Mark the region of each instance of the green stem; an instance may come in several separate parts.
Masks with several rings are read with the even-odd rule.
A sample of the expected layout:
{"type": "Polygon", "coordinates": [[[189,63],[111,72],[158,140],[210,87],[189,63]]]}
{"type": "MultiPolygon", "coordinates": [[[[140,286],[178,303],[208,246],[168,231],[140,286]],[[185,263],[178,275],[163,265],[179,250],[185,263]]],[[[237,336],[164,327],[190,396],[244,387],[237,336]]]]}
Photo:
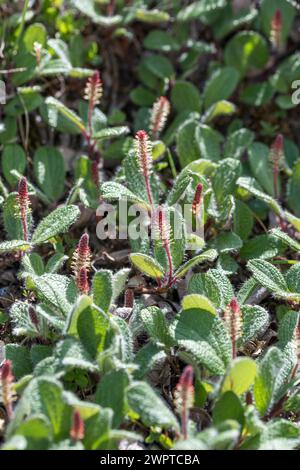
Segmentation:
{"type": "Polygon", "coordinates": [[[14,54],[17,54],[19,47],[20,40],[24,29],[25,23],[26,14],[28,9],[29,0],[25,0],[23,9],[22,14],[20,27],[17,38],[15,47],[14,54]]]}

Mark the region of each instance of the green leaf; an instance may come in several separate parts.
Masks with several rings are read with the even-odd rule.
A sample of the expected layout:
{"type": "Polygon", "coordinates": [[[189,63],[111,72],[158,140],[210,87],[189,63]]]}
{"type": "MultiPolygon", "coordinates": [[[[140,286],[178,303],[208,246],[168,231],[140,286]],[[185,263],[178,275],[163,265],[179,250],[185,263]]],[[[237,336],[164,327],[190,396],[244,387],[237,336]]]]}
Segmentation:
{"type": "Polygon", "coordinates": [[[14,169],[18,171],[19,173],[24,174],[27,164],[26,156],[24,151],[20,145],[14,144],[9,144],[4,146],[1,159],[2,170],[5,178],[10,186],[14,186],[18,182],[18,178],[17,178],[10,173],[14,169]]]}
{"type": "Polygon", "coordinates": [[[73,5],[84,15],[87,15],[91,19],[93,23],[99,24],[100,26],[109,28],[117,26],[122,20],[122,15],[117,15],[107,16],[99,14],[97,7],[93,0],[72,0],[73,5]]]}
{"type": "Polygon", "coordinates": [[[300,187],[300,162],[297,162],[294,167],[293,170],[291,177],[288,182],[288,187],[287,191],[288,203],[289,208],[294,212],[296,216],[300,217],[299,201],[298,198],[300,187]]]}
{"type": "Polygon", "coordinates": [[[209,312],[201,309],[189,309],[181,312],[176,318],[172,327],[175,339],[179,345],[189,352],[201,363],[213,373],[220,375],[224,373],[227,366],[230,362],[232,354],[232,345],[227,331],[222,320],[217,315],[213,315],[209,312]]]}
{"type": "Polygon", "coordinates": [[[234,67],[242,73],[240,74],[246,74],[251,69],[262,69],[267,64],[269,56],[268,51],[268,46],[266,41],[262,36],[255,32],[251,31],[244,31],[236,34],[225,46],[224,56],[226,65],[234,67]]]}
{"type": "Polygon", "coordinates": [[[189,120],[184,123],[179,129],[177,136],[177,151],[181,167],[185,167],[189,163],[200,158],[200,150],[196,138],[196,130],[198,125],[194,120],[189,120]]]}
{"type": "Polygon", "coordinates": [[[34,23],[27,27],[27,28],[22,39],[22,40],[27,52],[32,53],[34,48],[34,43],[36,42],[40,43],[42,47],[46,46],[47,35],[47,31],[45,27],[42,23],[34,23]]]}
{"type": "Polygon", "coordinates": [[[218,285],[219,288],[222,294],[223,302],[223,308],[226,307],[235,295],[231,284],[227,276],[221,271],[217,269],[212,269],[207,273],[210,274],[217,281],[218,285]]]}
{"type": "Polygon", "coordinates": [[[203,295],[209,299],[217,308],[220,308],[222,303],[222,293],[219,288],[219,284],[217,280],[215,280],[214,276],[208,273],[198,273],[193,275],[190,280],[188,286],[188,294],[198,294],[203,295]]]}
{"type": "Polygon", "coordinates": [[[186,110],[190,111],[201,112],[202,104],[201,96],[199,91],[196,86],[189,82],[184,80],[177,80],[173,86],[171,92],[171,101],[172,105],[178,113],[186,110]]]}
{"type": "Polygon", "coordinates": [[[202,295],[198,294],[191,294],[184,296],[182,300],[182,310],[197,309],[195,308],[200,309],[209,312],[214,315],[217,315],[217,310],[208,298],[202,295]]]}
{"type": "Polygon", "coordinates": [[[151,30],[147,35],[143,41],[145,48],[152,50],[156,50],[166,52],[174,51],[179,49],[179,45],[176,39],[172,36],[168,32],[160,30],[151,30]]]}
{"type": "Polygon", "coordinates": [[[95,273],[93,280],[92,290],[93,296],[93,300],[96,306],[100,307],[104,312],[108,312],[112,301],[113,291],[113,278],[112,273],[108,270],[100,270],[95,273]]]}
{"type": "Polygon", "coordinates": [[[139,269],[142,273],[146,274],[146,275],[155,279],[160,279],[164,277],[164,268],[154,259],[147,255],[139,253],[132,253],[129,257],[131,262],[133,263],[135,267],[139,269]]]}
{"type": "Polygon", "coordinates": [[[49,258],[46,264],[45,271],[47,273],[52,273],[54,274],[58,272],[62,267],[65,262],[68,258],[69,257],[61,253],[56,253],[51,257],[49,258]]]}
{"type": "Polygon", "coordinates": [[[129,268],[125,268],[116,272],[113,277],[113,301],[116,300],[123,291],[125,287],[128,277],[130,270],[129,268]]]}
{"type": "Polygon", "coordinates": [[[218,251],[222,253],[239,250],[242,247],[243,243],[239,236],[233,232],[222,232],[215,238],[212,244],[213,247],[218,251]]]}
{"type": "Polygon", "coordinates": [[[224,149],[224,154],[225,158],[229,158],[240,159],[248,148],[252,143],[254,139],[254,133],[249,130],[245,128],[241,128],[231,134],[230,134],[226,141],[224,149]]]}
{"type": "Polygon", "coordinates": [[[60,370],[67,371],[76,368],[88,371],[89,372],[95,373],[99,372],[99,368],[90,355],[83,346],[82,343],[73,338],[69,337],[61,341],[56,345],[54,353],[56,358],[58,362],[58,369],[60,370]]]}
{"type": "Polygon", "coordinates": [[[160,343],[165,346],[169,347],[173,345],[173,340],[169,331],[169,327],[166,320],[165,315],[158,307],[153,306],[142,310],[140,314],[142,319],[143,325],[150,337],[150,338],[155,344],[160,343]]]}
{"type": "Polygon", "coordinates": [[[27,347],[16,344],[6,344],[5,349],[5,357],[12,362],[13,375],[15,376],[16,380],[18,380],[24,376],[30,374],[32,371],[32,365],[29,351],[27,347]]]}
{"type": "Polygon", "coordinates": [[[243,321],[242,332],[242,337],[240,341],[244,344],[261,336],[265,331],[269,325],[270,319],[268,312],[262,307],[258,305],[243,305],[241,308],[243,321]]]}
{"type": "Polygon", "coordinates": [[[119,370],[117,371],[113,371],[109,373],[104,375],[101,379],[96,391],[95,402],[104,408],[110,408],[114,411],[113,419],[112,423],[115,428],[118,428],[122,422],[127,410],[126,393],[126,389],[129,384],[129,378],[127,373],[123,370],[119,370]]]}
{"type": "Polygon", "coordinates": [[[271,209],[275,212],[276,216],[277,215],[283,216],[282,212],[283,212],[281,208],[275,199],[261,191],[258,186],[256,182],[253,178],[244,177],[240,177],[237,182],[238,186],[239,186],[247,191],[252,195],[269,205],[271,209]]]}
{"type": "Polygon", "coordinates": [[[244,357],[246,358],[238,358],[233,361],[231,365],[224,378],[222,386],[222,393],[229,391],[233,392],[238,396],[244,393],[251,387],[254,382],[257,370],[256,363],[252,359],[244,357]]]}
{"type": "Polygon", "coordinates": [[[69,313],[77,295],[77,290],[74,281],[65,276],[56,274],[44,274],[41,276],[32,275],[31,277],[37,294],[40,299],[56,309],[64,316],[65,316],[69,313]]]}
{"type": "Polygon", "coordinates": [[[200,151],[201,157],[212,161],[216,161],[220,160],[221,156],[221,145],[223,141],[223,136],[218,132],[209,126],[202,124],[200,124],[196,129],[195,133],[195,137],[200,151]]]}
{"type": "Polygon", "coordinates": [[[92,303],[92,298],[86,295],[83,295],[78,298],[76,302],[69,311],[68,314],[65,324],[64,329],[64,333],[70,335],[77,336],[78,334],[78,329],[77,327],[78,319],[82,311],[85,311],[92,303]]]}
{"type": "Polygon", "coordinates": [[[240,252],[241,258],[247,260],[258,258],[263,259],[270,259],[278,255],[282,250],[282,245],[281,241],[277,238],[270,234],[262,234],[264,235],[259,235],[247,241],[244,245],[240,252]]]}
{"type": "MultiPolygon", "coordinates": [[[[269,156],[270,152],[269,148],[265,145],[257,142],[254,142],[248,150],[248,157],[251,169],[253,174],[259,183],[268,194],[274,196],[273,176],[271,163],[269,156]]],[[[278,180],[278,187],[280,187],[280,183],[278,180]]]]}
{"type": "Polygon", "coordinates": [[[231,67],[225,67],[216,70],[209,79],[206,83],[204,91],[204,104],[206,109],[213,105],[215,103],[219,101],[228,99],[232,95],[238,84],[240,77],[239,73],[235,68],[231,67]]]}
{"type": "Polygon", "coordinates": [[[153,74],[157,77],[163,80],[168,79],[169,79],[173,76],[175,72],[172,64],[169,59],[161,55],[148,55],[144,60],[144,64],[147,69],[153,74]]]}
{"type": "Polygon", "coordinates": [[[299,262],[295,264],[288,270],[288,271],[286,275],[286,280],[288,288],[291,292],[293,292],[300,293],[300,264],[299,262]]]}
{"type": "Polygon", "coordinates": [[[277,238],[290,248],[298,252],[300,251],[300,243],[299,243],[284,232],[277,228],[273,229],[272,229],[270,233],[275,237],[277,238]]]}
{"type": "Polygon", "coordinates": [[[130,93],[130,98],[132,102],[138,106],[148,107],[152,106],[156,98],[156,94],[146,88],[142,86],[137,86],[137,87],[133,89],[130,93]]]}
{"type": "Polygon", "coordinates": [[[236,234],[244,241],[249,237],[252,231],[254,224],[254,218],[252,212],[249,208],[247,204],[237,199],[235,201],[235,207],[233,223],[233,229],[236,234]]]}
{"type": "Polygon", "coordinates": [[[35,230],[32,237],[32,244],[41,244],[58,235],[67,232],[69,228],[78,218],[80,214],[80,211],[78,207],[73,205],[59,207],[52,212],[42,220],[35,230]]]}
{"type": "Polygon", "coordinates": [[[283,350],[289,342],[293,341],[295,332],[299,319],[299,314],[294,311],[290,310],[290,311],[286,312],[281,321],[280,322],[278,329],[278,347],[283,350]]]}
{"type": "Polygon", "coordinates": [[[284,361],[285,363],[284,353],[275,347],[270,347],[260,363],[258,373],[254,385],[254,397],[256,406],[259,412],[263,417],[272,407],[275,403],[276,399],[280,398],[278,393],[289,377],[284,368],[284,361]]]}
{"type": "Polygon", "coordinates": [[[122,185],[118,183],[114,182],[106,182],[101,185],[100,191],[104,199],[108,201],[112,201],[127,200],[127,201],[139,204],[143,206],[147,206],[146,202],[138,196],[122,185]]]}
{"type": "Polygon", "coordinates": [[[47,449],[49,445],[52,438],[52,432],[49,421],[46,417],[42,416],[33,416],[28,419],[23,423],[16,429],[16,435],[25,437],[27,442],[26,450],[43,450],[47,449]]]}
{"type": "Polygon", "coordinates": [[[212,249],[204,252],[194,257],[185,263],[176,271],[175,276],[176,278],[180,278],[184,276],[191,268],[203,262],[211,262],[215,260],[217,256],[218,255],[216,250],[212,249]]]}
{"type": "Polygon", "coordinates": [[[178,430],[179,426],[177,420],[171,411],[146,382],[135,382],[127,388],[127,397],[128,403],[131,409],[140,416],[141,421],[147,426],[158,426],[164,429],[171,428],[178,430]]]}
{"type": "Polygon", "coordinates": [[[241,93],[240,96],[241,101],[246,104],[251,106],[260,107],[265,105],[270,102],[274,94],[274,89],[269,82],[265,82],[261,83],[254,83],[246,86],[241,93]]]}
{"type": "Polygon", "coordinates": [[[230,420],[236,420],[243,428],[245,420],[244,412],[242,404],[240,400],[236,394],[232,391],[228,391],[223,393],[216,403],[213,409],[213,421],[215,425],[221,424],[225,421],[229,419],[230,420]]]}
{"type": "Polygon", "coordinates": [[[58,121],[58,114],[61,114],[74,125],[77,127],[78,131],[83,132],[85,131],[85,127],[80,117],[73,111],[68,108],[62,103],[56,99],[52,97],[48,97],[45,101],[46,106],[47,105],[49,113],[48,117],[50,125],[53,127],[57,127],[58,121]]]}
{"type": "Polygon", "coordinates": [[[82,344],[85,348],[92,358],[96,358],[97,354],[103,351],[105,345],[105,341],[107,333],[109,326],[109,320],[104,312],[98,308],[90,305],[79,313],[78,318],[77,324],[77,328],[78,334],[82,344]]]}
{"type": "Polygon", "coordinates": [[[146,9],[139,8],[135,10],[135,17],[137,20],[145,23],[154,24],[165,22],[169,21],[170,17],[168,13],[164,11],[157,9],[148,10],[146,9]]]}
{"type": "Polygon", "coordinates": [[[4,253],[14,251],[26,251],[31,248],[31,245],[28,243],[22,240],[13,240],[11,241],[7,241],[0,243],[0,253],[4,253]]]}
{"type": "Polygon", "coordinates": [[[149,342],[141,348],[136,355],[134,362],[138,366],[138,370],[134,372],[134,379],[143,379],[150,371],[156,363],[160,363],[166,359],[166,353],[159,346],[155,345],[151,342],[149,342]]]}
{"type": "Polygon", "coordinates": [[[207,111],[203,117],[202,121],[207,124],[214,120],[216,118],[222,116],[229,116],[236,112],[236,106],[232,103],[228,101],[224,100],[221,100],[212,105],[207,111]]]}
{"type": "Polygon", "coordinates": [[[47,377],[40,377],[32,380],[25,390],[21,398],[15,411],[15,419],[10,429],[10,433],[19,426],[26,416],[31,416],[35,414],[40,414],[46,416],[51,424],[51,428],[55,441],[58,441],[68,437],[71,424],[72,409],[63,401],[63,387],[57,380],[47,377]]]}
{"type": "Polygon", "coordinates": [[[39,186],[52,201],[59,200],[62,195],[63,195],[65,182],[65,168],[63,156],[55,147],[44,146],[39,148],[38,148],[33,157],[35,177],[39,186]]]}
{"type": "Polygon", "coordinates": [[[180,198],[183,197],[186,191],[192,180],[192,179],[191,175],[187,172],[182,171],[175,180],[172,188],[168,195],[167,202],[168,200],[168,205],[172,206],[178,202],[179,202],[180,198]]]}
{"type": "Polygon", "coordinates": [[[116,127],[106,128],[101,130],[97,132],[93,135],[93,139],[97,140],[98,141],[103,141],[121,137],[128,134],[130,129],[126,126],[118,126],[120,127],[116,127]]]}
{"type": "Polygon", "coordinates": [[[182,22],[191,21],[205,16],[203,15],[213,12],[217,14],[221,12],[222,8],[226,6],[226,0],[203,0],[201,1],[196,1],[185,7],[180,10],[177,16],[177,20],[182,22]]]}
{"type": "Polygon", "coordinates": [[[288,292],[288,288],[285,280],[283,276],[278,269],[276,269],[273,265],[266,261],[256,259],[248,262],[247,266],[252,272],[254,277],[261,285],[269,290],[275,294],[284,295],[288,292]]]}

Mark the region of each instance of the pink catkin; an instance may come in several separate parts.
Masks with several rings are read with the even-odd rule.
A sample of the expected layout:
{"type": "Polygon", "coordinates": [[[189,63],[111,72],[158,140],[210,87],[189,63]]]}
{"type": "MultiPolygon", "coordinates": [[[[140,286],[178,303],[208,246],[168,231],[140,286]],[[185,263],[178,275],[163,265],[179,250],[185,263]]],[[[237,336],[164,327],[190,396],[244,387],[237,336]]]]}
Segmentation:
{"type": "Polygon", "coordinates": [[[76,282],[78,290],[83,294],[88,294],[89,292],[89,287],[88,274],[87,270],[84,266],[82,267],[81,267],[76,278],[76,282]]]}
{"type": "Polygon", "coordinates": [[[9,421],[11,419],[13,415],[12,400],[12,393],[11,386],[14,379],[14,377],[12,371],[12,364],[10,360],[5,360],[1,368],[0,376],[1,380],[2,398],[3,403],[5,407],[9,421]]]}
{"type": "Polygon", "coordinates": [[[167,98],[162,96],[155,102],[152,109],[150,121],[150,125],[151,135],[154,137],[158,137],[165,125],[170,111],[170,103],[167,98]]]}
{"type": "Polygon", "coordinates": [[[78,275],[79,271],[80,271],[81,267],[85,267],[87,271],[90,269],[91,253],[91,251],[89,245],[89,235],[85,232],[81,237],[78,244],[72,260],[72,268],[75,275],[75,276],[78,275]]]}
{"type": "Polygon", "coordinates": [[[164,209],[162,207],[158,207],[157,210],[157,221],[159,232],[159,236],[162,243],[165,249],[166,254],[167,258],[169,271],[168,276],[168,283],[169,287],[172,283],[173,279],[173,263],[170,246],[170,242],[169,231],[166,220],[165,213],[164,209]]]}
{"type": "Polygon", "coordinates": [[[73,440],[78,441],[79,441],[83,439],[85,435],[85,429],[84,422],[81,417],[79,410],[75,410],[73,414],[73,418],[72,427],[70,430],[70,436],[73,440]]]}
{"type": "Polygon", "coordinates": [[[197,215],[199,211],[201,206],[202,198],[203,185],[200,183],[198,183],[196,188],[194,197],[192,205],[192,212],[195,217],[197,215]]]}
{"type": "Polygon", "coordinates": [[[194,398],[194,390],[193,381],[194,375],[192,366],[186,366],[182,373],[179,381],[176,387],[176,393],[175,391],[176,399],[176,405],[180,412],[181,416],[181,420],[182,432],[184,439],[188,439],[188,429],[189,409],[193,406],[194,398]]]}
{"type": "Polygon", "coordinates": [[[281,10],[277,9],[275,13],[272,20],[271,25],[271,41],[278,51],[281,47],[282,41],[282,27],[283,23],[282,14],[281,10]]]}
{"type": "Polygon", "coordinates": [[[151,143],[148,134],[143,130],[141,130],[136,133],[135,138],[135,142],[136,152],[140,170],[144,178],[147,196],[149,203],[153,211],[154,207],[150,182],[150,177],[152,170],[152,166],[151,143]]]}
{"type": "Polygon", "coordinates": [[[241,335],[242,329],[242,314],[239,306],[237,301],[234,297],[225,310],[223,319],[225,323],[232,342],[232,354],[233,360],[237,355],[237,341],[241,335]]]}
{"type": "Polygon", "coordinates": [[[21,221],[22,225],[24,240],[28,242],[28,235],[29,237],[28,230],[27,218],[29,211],[30,213],[30,201],[28,192],[28,188],[27,181],[26,177],[21,177],[19,181],[18,188],[18,193],[17,200],[19,208],[21,221]]]}
{"type": "Polygon", "coordinates": [[[99,72],[95,71],[92,76],[88,78],[85,89],[84,95],[85,99],[89,101],[88,114],[88,122],[89,132],[91,136],[93,130],[92,127],[92,122],[93,112],[96,104],[99,104],[103,93],[102,83],[99,72]]]}

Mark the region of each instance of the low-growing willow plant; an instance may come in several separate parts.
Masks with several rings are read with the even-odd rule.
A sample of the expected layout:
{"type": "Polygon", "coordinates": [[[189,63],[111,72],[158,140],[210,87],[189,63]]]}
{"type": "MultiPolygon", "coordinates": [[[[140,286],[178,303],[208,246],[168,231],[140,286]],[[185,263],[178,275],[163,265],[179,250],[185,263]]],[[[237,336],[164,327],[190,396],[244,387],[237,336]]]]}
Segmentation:
{"type": "MultiPolygon", "coordinates": [[[[105,201],[124,201],[144,210],[150,228],[140,234],[137,239],[130,238],[130,229],[128,232],[133,252],[130,256],[131,262],[144,274],[152,278],[156,279],[158,288],[166,290],[174,285],[178,279],[182,278],[191,267],[206,261],[213,261],[217,255],[216,250],[209,250],[195,256],[186,262],[184,262],[186,251],[190,243],[194,238],[194,250],[203,248],[205,244],[198,233],[194,234],[187,231],[187,223],[180,210],[187,207],[189,213],[185,212],[192,222],[196,220],[203,230],[202,205],[203,189],[209,186],[204,178],[195,172],[188,169],[183,170],[178,176],[171,191],[165,201],[161,204],[160,187],[158,177],[153,168],[152,145],[149,136],[145,131],[141,130],[136,133],[133,149],[129,150],[128,155],[123,162],[124,179],[126,186],[118,182],[105,182],[100,186],[101,195],[105,201]]],[[[161,102],[165,105],[166,101],[160,99],[154,107],[153,114],[153,122],[163,120],[163,110],[160,111],[160,115],[156,117],[161,102]]],[[[153,127],[156,133],[163,125],[157,122],[153,127]]]]}

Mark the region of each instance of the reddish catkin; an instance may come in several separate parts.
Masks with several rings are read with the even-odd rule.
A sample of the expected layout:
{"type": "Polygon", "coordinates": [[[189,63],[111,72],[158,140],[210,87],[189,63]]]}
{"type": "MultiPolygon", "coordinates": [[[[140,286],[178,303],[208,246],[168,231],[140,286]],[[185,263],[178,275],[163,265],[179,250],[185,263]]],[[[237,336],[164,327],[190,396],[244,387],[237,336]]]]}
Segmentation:
{"type": "Polygon", "coordinates": [[[150,120],[150,127],[151,135],[155,138],[157,138],[165,126],[168,116],[170,112],[170,104],[169,100],[165,97],[161,96],[154,104],[152,110],[150,120]]]}
{"type": "Polygon", "coordinates": [[[271,25],[271,35],[270,39],[274,47],[278,50],[280,50],[282,45],[282,27],[283,23],[282,14],[281,10],[277,9],[275,13],[272,20],[271,25]]]}
{"type": "Polygon", "coordinates": [[[83,439],[85,435],[85,428],[83,419],[82,419],[79,411],[75,410],[73,414],[72,426],[70,430],[70,437],[75,441],[79,441],[83,439]]]}
{"type": "Polygon", "coordinates": [[[28,224],[27,217],[30,212],[30,201],[28,191],[28,186],[26,177],[21,177],[18,184],[18,192],[17,201],[19,209],[19,215],[21,220],[23,232],[23,236],[25,241],[28,241],[29,234],[28,233],[28,224]]]}
{"type": "Polygon", "coordinates": [[[39,322],[37,314],[35,309],[31,304],[28,309],[28,312],[31,323],[35,326],[35,327],[37,330],[39,326],[39,322]]]}
{"type": "Polygon", "coordinates": [[[158,226],[159,237],[165,249],[166,254],[167,258],[169,271],[168,276],[168,285],[171,285],[173,280],[173,262],[171,253],[170,242],[170,230],[168,222],[166,220],[165,211],[163,207],[158,207],[156,211],[157,224],[158,226]]]}
{"type": "Polygon", "coordinates": [[[132,309],[134,305],[134,293],[133,289],[127,288],[124,295],[124,307],[132,309]]]}
{"type": "Polygon", "coordinates": [[[203,185],[200,183],[198,184],[197,184],[193,201],[192,206],[192,213],[195,217],[198,214],[201,206],[202,198],[203,185]]]}
{"type": "Polygon", "coordinates": [[[97,160],[93,160],[91,165],[91,169],[92,179],[93,183],[98,187],[99,187],[99,163],[97,160]]]}
{"type": "Polygon", "coordinates": [[[99,104],[103,93],[102,81],[101,81],[99,72],[95,71],[92,76],[88,78],[85,88],[84,93],[84,98],[89,102],[88,113],[88,124],[90,136],[92,133],[92,122],[93,112],[96,104],[99,104]]]}
{"type": "Polygon", "coordinates": [[[237,340],[241,337],[242,331],[242,316],[240,308],[236,299],[233,298],[225,310],[223,318],[227,329],[231,338],[232,344],[232,355],[234,359],[237,355],[237,340]]]}
{"type": "Polygon", "coordinates": [[[91,251],[89,245],[89,235],[85,232],[81,237],[78,244],[73,256],[72,265],[71,265],[75,276],[77,276],[81,268],[81,267],[85,267],[87,271],[89,271],[91,262],[91,251]]]}
{"type": "Polygon", "coordinates": [[[76,277],[76,282],[78,290],[83,294],[87,294],[89,293],[89,289],[88,272],[86,268],[87,267],[82,266],[79,271],[76,277]]]}
{"type": "Polygon", "coordinates": [[[140,170],[144,178],[147,196],[147,197],[152,209],[154,208],[150,182],[150,178],[152,170],[152,146],[148,134],[143,130],[141,130],[136,133],[135,140],[135,146],[137,158],[139,164],[140,170]]]}
{"type": "Polygon", "coordinates": [[[279,198],[278,184],[278,180],[280,168],[284,158],[283,138],[282,134],[278,134],[274,142],[271,147],[270,152],[270,159],[272,164],[273,174],[273,178],[274,194],[275,198],[279,198]]]}
{"type": "Polygon", "coordinates": [[[12,364],[10,360],[5,360],[1,368],[1,373],[0,371],[1,379],[2,401],[5,407],[9,421],[11,419],[13,415],[12,400],[12,383],[14,379],[14,377],[12,371],[12,364]]]}
{"type": "Polygon", "coordinates": [[[183,434],[184,439],[188,439],[188,426],[189,412],[193,405],[194,401],[194,390],[193,381],[194,375],[192,366],[186,366],[182,373],[179,381],[176,387],[175,394],[175,407],[181,418],[182,436],[183,434]]]}
{"type": "Polygon", "coordinates": [[[39,67],[41,60],[42,46],[43,45],[36,41],[33,45],[33,49],[35,54],[37,64],[39,67]]]}

